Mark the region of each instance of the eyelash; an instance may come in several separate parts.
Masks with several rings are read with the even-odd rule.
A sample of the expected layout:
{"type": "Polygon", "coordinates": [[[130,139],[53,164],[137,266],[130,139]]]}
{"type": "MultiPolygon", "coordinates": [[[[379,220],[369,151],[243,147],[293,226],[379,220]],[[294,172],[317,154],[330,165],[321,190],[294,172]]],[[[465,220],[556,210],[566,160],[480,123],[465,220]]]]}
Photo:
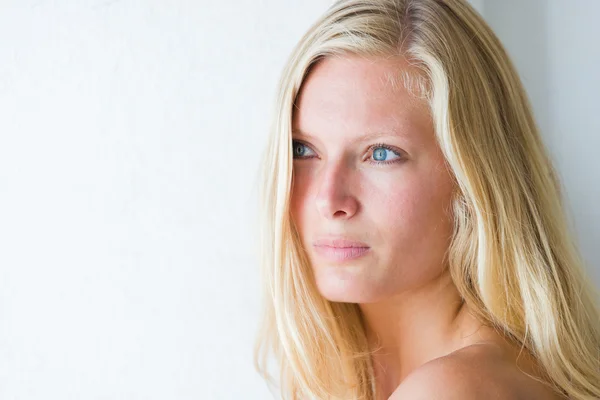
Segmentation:
{"type": "MultiPolygon", "coordinates": [[[[375,149],[379,148],[383,148],[390,151],[400,158],[390,161],[371,161],[369,156],[369,163],[373,165],[379,166],[384,165],[393,164],[404,161],[403,155],[401,154],[393,148],[383,143],[378,143],[369,147],[368,151],[372,152],[375,149]]],[[[292,154],[294,151],[294,143],[298,143],[310,148],[310,146],[302,141],[297,140],[293,140],[292,145],[292,154]]],[[[297,159],[302,159],[306,160],[307,159],[315,158],[317,156],[304,157],[296,158],[294,155],[293,157],[297,159]]]]}

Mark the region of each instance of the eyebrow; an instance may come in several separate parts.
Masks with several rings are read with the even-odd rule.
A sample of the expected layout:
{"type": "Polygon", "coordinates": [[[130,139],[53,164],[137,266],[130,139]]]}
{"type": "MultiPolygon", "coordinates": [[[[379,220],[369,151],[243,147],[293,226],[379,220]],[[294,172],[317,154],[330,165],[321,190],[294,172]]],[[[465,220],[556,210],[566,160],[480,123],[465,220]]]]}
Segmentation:
{"type": "MultiPolygon", "coordinates": [[[[357,137],[352,142],[364,142],[369,140],[378,138],[383,137],[406,137],[406,134],[402,133],[397,133],[399,132],[391,130],[389,131],[376,131],[371,133],[367,133],[357,137]]],[[[296,134],[305,137],[309,139],[315,139],[313,136],[299,129],[292,129],[292,134],[296,134]]]]}

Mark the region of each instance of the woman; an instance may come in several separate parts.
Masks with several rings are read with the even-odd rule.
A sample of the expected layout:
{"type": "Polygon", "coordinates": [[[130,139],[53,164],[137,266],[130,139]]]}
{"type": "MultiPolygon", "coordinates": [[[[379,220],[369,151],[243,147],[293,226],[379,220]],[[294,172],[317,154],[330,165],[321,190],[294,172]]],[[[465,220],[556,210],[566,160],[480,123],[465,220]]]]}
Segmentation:
{"type": "Polygon", "coordinates": [[[504,48],[485,22],[464,0],[345,0],[336,2],[298,43],[281,77],[270,139],[264,156],[261,207],[261,263],[265,292],[265,319],[256,344],[256,368],[269,380],[264,358],[273,352],[280,367],[281,397],[295,399],[595,399],[600,398],[600,315],[596,293],[585,278],[585,269],[566,218],[558,180],[535,123],[525,92],[504,48]]]}

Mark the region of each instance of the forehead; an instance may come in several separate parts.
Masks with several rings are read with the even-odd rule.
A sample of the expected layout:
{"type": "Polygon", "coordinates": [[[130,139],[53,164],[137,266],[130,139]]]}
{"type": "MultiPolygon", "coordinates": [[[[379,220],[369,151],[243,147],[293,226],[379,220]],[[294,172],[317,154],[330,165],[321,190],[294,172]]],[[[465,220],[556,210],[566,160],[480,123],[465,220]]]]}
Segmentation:
{"type": "Polygon", "coordinates": [[[369,58],[353,55],[338,57],[328,57],[321,60],[312,68],[302,85],[294,109],[294,131],[319,133],[342,129],[346,135],[354,133],[363,134],[370,130],[390,129],[403,132],[408,130],[425,129],[431,124],[428,105],[425,100],[418,98],[404,86],[403,76],[407,73],[411,76],[419,76],[403,58],[369,58]]]}

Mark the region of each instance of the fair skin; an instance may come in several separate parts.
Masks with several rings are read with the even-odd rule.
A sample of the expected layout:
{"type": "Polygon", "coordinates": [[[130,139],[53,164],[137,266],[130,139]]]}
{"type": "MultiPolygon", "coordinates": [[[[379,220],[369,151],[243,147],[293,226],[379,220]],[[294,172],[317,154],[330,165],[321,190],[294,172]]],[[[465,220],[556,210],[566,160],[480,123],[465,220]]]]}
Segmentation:
{"type": "Polygon", "coordinates": [[[402,85],[391,85],[386,77],[410,66],[401,58],[368,58],[349,55],[342,57],[329,57],[319,62],[305,80],[294,111],[293,130],[294,161],[291,212],[312,267],[318,291],[330,301],[357,303],[363,313],[368,341],[374,347],[382,346],[373,358],[377,384],[382,399],[459,399],[478,398],[492,389],[497,399],[552,398],[548,389],[518,370],[534,374],[536,363],[523,352],[517,364],[518,349],[490,328],[480,324],[465,305],[451,279],[445,258],[452,232],[451,200],[456,188],[435,138],[433,121],[426,102],[410,95],[402,85]],[[348,259],[332,259],[323,255],[314,241],[325,237],[357,241],[367,248],[360,256],[348,259]]]}

